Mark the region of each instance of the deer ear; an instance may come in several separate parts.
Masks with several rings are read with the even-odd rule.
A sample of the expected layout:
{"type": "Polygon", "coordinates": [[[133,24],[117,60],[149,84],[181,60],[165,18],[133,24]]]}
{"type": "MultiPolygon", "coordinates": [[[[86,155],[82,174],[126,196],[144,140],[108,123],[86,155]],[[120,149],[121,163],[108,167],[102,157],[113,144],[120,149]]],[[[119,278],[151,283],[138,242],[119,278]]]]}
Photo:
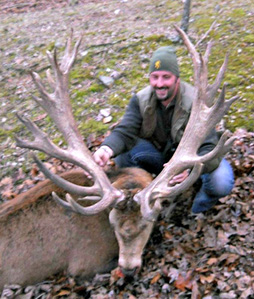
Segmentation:
{"type": "Polygon", "coordinates": [[[114,209],[112,209],[109,214],[109,221],[112,227],[113,225],[113,228],[116,224],[117,217],[116,212],[116,210],[114,209]]]}

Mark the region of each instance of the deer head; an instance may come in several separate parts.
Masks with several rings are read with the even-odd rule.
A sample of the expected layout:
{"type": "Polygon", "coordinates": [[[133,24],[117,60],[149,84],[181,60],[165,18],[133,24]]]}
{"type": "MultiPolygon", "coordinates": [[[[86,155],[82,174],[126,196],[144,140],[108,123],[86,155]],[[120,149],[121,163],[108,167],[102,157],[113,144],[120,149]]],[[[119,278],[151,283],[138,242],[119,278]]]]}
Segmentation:
{"type": "Polygon", "coordinates": [[[67,142],[67,149],[62,149],[52,143],[46,134],[41,131],[36,125],[29,120],[19,115],[18,117],[32,133],[34,137],[34,141],[27,141],[17,138],[17,145],[21,147],[38,150],[56,158],[70,162],[80,167],[92,177],[93,183],[90,187],[79,186],[69,182],[50,172],[35,155],[34,158],[42,172],[55,183],[69,192],[78,194],[80,198],[92,201],[92,205],[84,207],[67,194],[66,200],[62,200],[54,192],[53,196],[56,201],[66,208],[86,216],[97,214],[106,209],[111,208],[109,219],[114,228],[119,245],[119,264],[127,275],[132,275],[140,268],[143,249],[151,233],[153,225],[160,211],[162,200],[171,201],[174,197],[188,188],[200,175],[203,163],[228,150],[234,138],[227,140],[226,133],[222,136],[216,148],[205,156],[198,156],[197,152],[200,146],[210,131],[220,120],[236,98],[225,101],[225,85],[218,99],[214,100],[226,69],[228,58],[226,58],[213,85],[208,85],[208,74],[207,69],[208,57],[211,50],[211,43],[209,43],[204,56],[198,53],[186,34],[180,29],[176,27],[192,57],[194,68],[194,79],[197,95],[192,108],[190,119],[180,143],[174,155],[166,165],[163,171],[153,181],[149,175],[143,171],[142,177],[149,176],[144,182],[141,189],[132,186],[131,190],[135,190],[134,200],[127,200],[130,194],[130,188],[126,188],[127,192],[118,189],[118,185],[111,184],[103,170],[96,164],[84,143],[73,116],[70,103],[68,87],[70,70],[74,62],[81,40],[78,41],[72,50],[72,34],[68,41],[65,52],[60,64],[57,60],[56,51],[52,54],[48,52],[48,58],[54,73],[54,80],[47,71],[48,82],[54,93],[49,93],[44,86],[38,74],[33,72],[31,74],[33,80],[40,93],[40,98],[34,96],[34,99],[51,117],[67,142]],[[186,169],[191,169],[189,177],[183,182],[175,186],[169,186],[168,181],[173,177],[186,169]]]}
{"type": "Polygon", "coordinates": [[[133,200],[134,195],[149,185],[152,180],[152,176],[144,170],[137,168],[125,168],[129,171],[123,173],[122,178],[117,172],[117,180],[112,184],[115,188],[124,190],[125,196],[125,200],[117,204],[114,209],[112,209],[109,215],[109,219],[112,226],[113,226],[119,247],[119,257],[118,264],[122,272],[126,276],[132,276],[139,271],[141,267],[143,250],[148,240],[153,228],[153,222],[145,219],[141,213],[139,204],[133,200]]]}

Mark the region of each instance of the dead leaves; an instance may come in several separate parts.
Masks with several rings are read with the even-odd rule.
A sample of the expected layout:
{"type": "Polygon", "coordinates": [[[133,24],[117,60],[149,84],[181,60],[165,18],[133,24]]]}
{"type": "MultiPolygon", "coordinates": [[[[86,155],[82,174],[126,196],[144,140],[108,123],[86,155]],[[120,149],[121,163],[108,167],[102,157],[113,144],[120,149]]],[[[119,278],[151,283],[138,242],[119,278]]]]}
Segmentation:
{"type": "Polygon", "coordinates": [[[157,273],[152,279],[150,283],[152,285],[158,282],[161,277],[161,274],[159,273],[157,273]]]}
{"type": "Polygon", "coordinates": [[[180,274],[179,274],[177,278],[174,282],[174,286],[178,289],[182,291],[186,291],[184,290],[189,289],[191,290],[193,286],[193,281],[192,283],[193,277],[193,272],[191,271],[187,272],[186,275],[180,274]]]}
{"type": "Polygon", "coordinates": [[[124,276],[122,272],[118,266],[117,268],[112,270],[111,272],[110,281],[110,285],[112,285],[118,281],[119,279],[124,278],[124,276]]]}
{"type": "Polygon", "coordinates": [[[238,129],[234,134],[238,139],[234,142],[234,146],[232,148],[228,157],[231,163],[234,168],[235,175],[240,179],[240,177],[246,178],[253,170],[254,168],[254,158],[253,160],[254,152],[254,133],[252,132],[247,132],[246,130],[242,129],[238,129]]]}
{"type": "MultiPolygon", "coordinates": [[[[227,158],[231,161],[236,177],[235,187],[230,195],[220,200],[220,204],[204,215],[194,217],[190,215],[191,198],[184,197],[175,207],[169,219],[163,216],[156,224],[153,235],[147,246],[143,256],[143,267],[139,277],[135,277],[132,282],[125,281],[120,270],[116,269],[109,274],[97,275],[92,281],[82,281],[80,285],[74,282],[66,283],[70,278],[64,278],[65,282],[54,282],[46,293],[59,297],[84,296],[94,298],[175,298],[190,298],[194,299],[209,298],[232,298],[251,299],[254,295],[254,180],[254,134],[241,130],[238,139],[227,158]]],[[[28,176],[20,172],[16,177],[20,178],[21,185],[25,183],[32,185],[41,175],[34,166],[28,176]]],[[[48,165],[55,172],[63,171],[70,166],[55,160],[50,160],[48,165]]],[[[88,141],[89,147],[94,149],[101,144],[104,136],[98,139],[95,135],[90,135],[88,141]]],[[[10,177],[0,180],[0,188],[14,185],[15,179],[10,177]]],[[[9,188],[10,192],[16,192],[18,185],[13,188],[9,188]]]]}
{"type": "MultiPolygon", "coordinates": [[[[1,194],[0,201],[5,201],[13,199],[17,195],[26,191],[34,186],[39,182],[45,179],[45,177],[39,170],[36,164],[32,164],[32,166],[29,173],[25,173],[21,168],[15,174],[14,172],[12,177],[4,177],[0,182],[0,188],[1,194]]],[[[73,168],[73,165],[66,162],[62,162],[52,157],[49,162],[44,162],[45,166],[54,173],[58,173],[59,174],[73,168]]]]}

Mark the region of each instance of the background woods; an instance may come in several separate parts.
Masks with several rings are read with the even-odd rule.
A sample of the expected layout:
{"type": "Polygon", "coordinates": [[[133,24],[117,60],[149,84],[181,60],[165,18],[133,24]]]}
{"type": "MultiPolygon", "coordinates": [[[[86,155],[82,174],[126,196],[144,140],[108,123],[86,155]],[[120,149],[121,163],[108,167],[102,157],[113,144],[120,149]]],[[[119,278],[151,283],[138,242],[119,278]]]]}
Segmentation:
{"type": "MultiPolygon", "coordinates": [[[[26,150],[16,148],[13,135],[26,136],[27,132],[16,119],[15,112],[22,112],[25,116],[32,115],[33,121],[44,128],[57,144],[64,143],[47,116],[29,99],[35,91],[27,71],[31,68],[42,74],[49,65],[45,57],[46,50],[51,50],[55,45],[59,50],[63,49],[70,27],[74,27],[74,33],[76,37],[83,33],[83,40],[75,67],[71,74],[71,89],[73,109],[81,131],[90,149],[94,150],[123,113],[131,94],[147,84],[147,72],[151,53],[159,46],[174,44],[176,35],[172,25],[181,23],[183,8],[183,1],[146,1],[142,0],[96,1],[2,1],[0,5],[1,20],[0,25],[0,96],[1,100],[0,121],[0,188],[2,201],[10,200],[17,194],[26,190],[44,178],[32,164],[26,150]]],[[[220,204],[204,217],[194,218],[189,215],[191,202],[185,201],[175,208],[170,220],[161,215],[144,255],[144,266],[140,277],[131,284],[125,283],[116,272],[95,277],[93,281],[83,281],[80,286],[73,278],[64,277],[63,272],[59,276],[25,290],[15,286],[6,287],[6,294],[26,293],[32,296],[68,296],[77,297],[112,298],[116,295],[126,298],[156,297],[189,298],[205,297],[210,298],[253,298],[254,279],[253,264],[254,217],[253,213],[254,197],[254,138],[253,129],[254,109],[253,102],[254,76],[253,72],[254,38],[253,22],[254,18],[254,1],[192,1],[188,32],[192,40],[197,42],[215,22],[206,40],[213,39],[214,45],[209,64],[211,79],[215,76],[226,52],[230,52],[228,71],[226,72],[227,98],[237,94],[242,98],[232,106],[228,114],[224,119],[226,127],[234,131],[238,138],[228,156],[234,168],[236,179],[235,187],[231,195],[222,199],[220,204]]],[[[179,58],[181,75],[184,80],[192,83],[192,65],[185,49],[181,44],[175,44],[179,58]]],[[[62,172],[72,167],[51,158],[47,163],[55,172],[62,172]]],[[[42,159],[47,158],[40,153],[42,159]]]]}

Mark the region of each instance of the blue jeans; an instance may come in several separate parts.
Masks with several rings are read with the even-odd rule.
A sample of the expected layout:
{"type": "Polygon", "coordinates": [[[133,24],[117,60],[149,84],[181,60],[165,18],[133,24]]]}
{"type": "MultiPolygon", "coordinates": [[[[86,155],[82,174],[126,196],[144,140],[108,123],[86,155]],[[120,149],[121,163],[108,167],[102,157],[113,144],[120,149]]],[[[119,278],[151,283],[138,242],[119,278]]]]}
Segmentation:
{"type": "Polygon", "coordinates": [[[229,195],[234,185],[234,176],[232,168],[228,161],[226,159],[222,159],[222,160],[218,168],[216,168],[212,173],[206,173],[201,175],[202,185],[199,191],[196,195],[192,207],[192,213],[200,213],[206,211],[218,202],[219,198],[229,195]]]}
{"type": "Polygon", "coordinates": [[[115,163],[120,167],[138,167],[144,169],[149,172],[157,175],[162,171],[164,163],[166,163],[161,152],[150,142],[146,140],[142,139],[138,139],[136,145],[129,151],[119,155],[115,159],[115,163]]]}
{"type": "MultiPolygon", "coordinates": [[[[217,169],[210,173],[206,173],[201,175],[202,184],[201,188],[196,195],[192,207],[192,213],[200,213],[206,211],[218,202],[218,199],[227,195],[231,192],[234,184],[234,176],[233,171],[231,166],[227,160],[223,159],[217,169]]],[[[158,174],[162,171],[164,163],[166,163],[165,159],[162,154],[153,144],[148,141],[143,139],[139,139],[136,145],[129,151],[125,153],[121,154],[115,158],[116,165],[120,167],[137,167],[142,168],[146,170],[151,173],[158,174]]]]}

